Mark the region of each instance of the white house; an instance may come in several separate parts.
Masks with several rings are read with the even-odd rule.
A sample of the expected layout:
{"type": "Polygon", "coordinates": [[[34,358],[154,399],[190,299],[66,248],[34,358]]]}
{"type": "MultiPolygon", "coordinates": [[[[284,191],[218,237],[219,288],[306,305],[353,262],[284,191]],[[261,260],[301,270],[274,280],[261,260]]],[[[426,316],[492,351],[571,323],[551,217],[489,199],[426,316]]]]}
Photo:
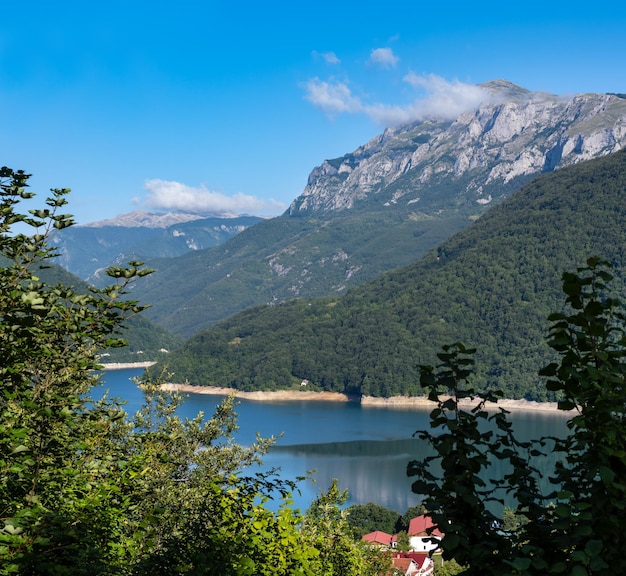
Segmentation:
{"type": "Polygon", "coordinates": [[[431,518],[425,515],[421,515],[412,519],[409,525],[408,534],[410,545],[412,550],[418,552],[431,552],[439,548],[443,534],[433,522],[431,518]]]}

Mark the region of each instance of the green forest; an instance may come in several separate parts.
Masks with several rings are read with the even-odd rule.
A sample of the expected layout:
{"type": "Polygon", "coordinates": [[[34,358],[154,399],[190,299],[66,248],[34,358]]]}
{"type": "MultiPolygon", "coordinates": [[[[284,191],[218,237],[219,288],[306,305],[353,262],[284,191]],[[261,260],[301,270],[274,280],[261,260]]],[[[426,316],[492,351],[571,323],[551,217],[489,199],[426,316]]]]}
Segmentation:
{"type": "Polygon", "coordinates": [[[381,273],[407,264],[470,223],[469,215],[455,209],[443,211],[436,215],[416,214],[411,211],[375,212],[349,212],[340,215],[299,217],[281,216],[266,220],[243,231],[223,245],[173,258],[149,259],[146,263],[157,272],[136,289],[138,298],[155,306],[146,312],[150,319],[177,334],[188,337],[248,307],[274,301],[283,301],[299,296],[316,297],[326,295],[330,289],[334,292],[369,280],[381,273]],[[308,270],[304,275],[294,273],[304,267],[308,270]],[[351,256],[349,262],[342,257],[347,251],[351,256]],[[275,260],[278,265],[275,269],[271,265],[275,260]]]}
{"type": "Polygon", "coordinates": [[[310,389],[336,391],[355,396],[420,395],[418,364],[433,362],[442,343],[460,341],[478,349],[476,384],[482,389],[497,386],[509,397],[545,400],[553,398],[535,374],[553,355],[546,343],[545,321],[549,313],[560,306],[560,278],[563,270],[572,269],[591,255],[599,255],[612,263],[619,283],[626,264],[626,151],[537,177],[472,224],[411,265],[383,275],[338,297],[294,300],[274,306],[268,305],[248,309],[193,337],[166,359],[176,382],[250,390],[268,390],[296,387],[305,379],[310,389]]]}

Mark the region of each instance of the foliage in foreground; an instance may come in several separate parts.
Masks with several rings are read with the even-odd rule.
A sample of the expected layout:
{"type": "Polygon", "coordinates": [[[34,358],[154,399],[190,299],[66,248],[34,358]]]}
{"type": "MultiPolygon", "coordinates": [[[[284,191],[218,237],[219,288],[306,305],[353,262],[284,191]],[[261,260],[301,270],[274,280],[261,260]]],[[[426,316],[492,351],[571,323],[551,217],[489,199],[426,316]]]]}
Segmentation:
{"type": "Polygon", "coordinates": [[[112,285],[82,293],[60,283],[49,285],[39,279],[35,273],[56,255],[47,242],[51,231],[72,225],[71,217],[56,212],[65,205],[67,190],[54,189],[45,209],[19,213],[16,205],[34,196],[26,190],[29,175],[5,167],[0,169],[0,255],[6,263],[0,271],[0,574],[82,575],[93,574],[329,575],[379,574],[378,559],[348,536],[351,530],[339,508],[343,502],[335,485],[304,514],[290,507],[289,493],[296,487],[268,472],[252,475],[251,468],[271,445],[271,439],[260,439],[248,448],[232,441],[237,422],[232,397],[222,403],[211,418],[181,419],[174,414],[181,397],[162,392],[158,379],[147,376],[139,382],[145,396],[145,406],[131,419],[118,401],[107,398],[96,399],[98,352],[104,348],[124,345],[119,333],[123,322],[143,309],[134,301],[123,298],[134,281],[149,273],[137,261],[126,268],[109,268],[112,285]],[[268,499],[275,496],[282,498],[278,512],[268,508],[268,499]],[[334,544],[341,543],[341,557],[334,555],[334,544]]]}
{"type": "Polygon", "coordinates": [[[494,412],[500,392],[476,393],[472,385],[474,351],[459,344],[444,347],[439,367],[422,367],[421,383],[437,406],[431,413],[431,430],[416,433],[433,447],[435,455],[409,464],[408,475],[417,477],[412,491],[426,495],[424,505],[445,534],[442,544],[444,559],[454,559],[466,568],[462,574],[526,575],[569,574],[579,576],[595,574],[620,575],[626,573],[626,424],[626,314],[620,301],[612,296],[610,265],[592,257],[585,268],[562,276],[570,314],[552,314],[548,344],[561,358],[540,371],[549,390],[560,394],[559,409],[573,413],[568,421],[569,435],[565,438],[543,438],[533,442],[518,442],[504,409],[494,412]],[[550,481],[554,490],[542,494],[533,460],[548,448],[561,455],[550,481]],[[502,530],[491,505],[503,505],[505,494],[516,500],[514,530],[502,530]],[[481,479],[489,466],[488,453],[508,464],[508,473],[487,483],[481,479]]]}

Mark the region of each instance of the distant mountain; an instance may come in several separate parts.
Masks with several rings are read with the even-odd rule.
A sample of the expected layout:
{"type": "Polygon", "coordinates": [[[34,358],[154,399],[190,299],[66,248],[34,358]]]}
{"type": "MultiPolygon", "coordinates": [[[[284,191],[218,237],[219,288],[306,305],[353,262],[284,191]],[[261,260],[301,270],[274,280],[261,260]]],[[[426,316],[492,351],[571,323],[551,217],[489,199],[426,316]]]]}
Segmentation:
{"type": "MultiPolygon", "coordinates": [[[[83,227],[94,227],[98,228],[107,227],[126,227],[135,228],[139,227],[154,228],[165,228],[186,222],[202,219],[203,216],[194,213],[176,212],[160,213],[137,210],[126,214],[119,215],[113,218],[86,224],[83,227]]],[[[204,217],[230,218],[230,214],[226,216],[208,215],[204,217]]]]}
{"type": "Polygon", "coordinates": [[[596,255],[613,262],[618,280],[616,287],[625,297],[626,259],[626,151],[539,176],[466,228],[411,265],[381,276],[338,297],[294,301],[249,309],[188,340],[184,346],[169,356],[168,367],[179,381],[252,390],[297,387],[302,380],[308,380],[308,388],[378,396],[420,394],[418,364],[435,364],[442,345],[461,341],[478,349],[475,385],[481,389],[495,384],[511,398],[547,399],[536,371],[552,358],[545,343],[549,313],[564,309],[564,297],[561,290],[561,273],[584,265],[588,257],[596,255]]]}
{"type": "Polygon", "coordinates": [[[614,152],[626,146],[626,100],[613,94],[586,94],[564,97],[532,92],[503,80],[484,84],[485,104],[452,120],[426,120],[391,129],[351,153],[323,163],[312,171],[306,187],[284,215],[259,223],[217,247],[166,260],[150,261],[158,272],[137,287],[137,298],[154,305],[148,313],[153,320],[186,337],[252,305],[278,303],[294,298],[339,294],[384,272],[408,264],[471,223],[534,176],[614,152]]]}
{"type": "Polygon", "coordinates": [[[136,211],[112,219],[64,229],[58,232],[51,240],[60,253],[58,262],[70,272],[97,285],[105,280],[104,271],[111,265],[124,264],[131,260],[142,260],[163,257],[175,257],[193,251],[200,250],[223,243],[248,227],[260,222],[261,218],[253,216],[238,216],[227,214],[208,216],[181,212],[167,213],[155,213],[136,211]]]}

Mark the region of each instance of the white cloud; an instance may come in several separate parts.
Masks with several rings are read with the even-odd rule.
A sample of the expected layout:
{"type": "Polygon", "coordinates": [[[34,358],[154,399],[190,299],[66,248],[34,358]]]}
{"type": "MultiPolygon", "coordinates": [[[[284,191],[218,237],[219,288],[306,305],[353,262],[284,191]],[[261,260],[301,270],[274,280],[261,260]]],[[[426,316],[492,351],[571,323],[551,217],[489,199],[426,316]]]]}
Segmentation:
{"type": "Polygon", "coordinates": [[[323,59],[324,59],[327,64],[332,64],[332,65],[340,63],[340,59],[337,57],[335,53],[331,51],[332,52],[327,52],[322,54],[323,59]]]}
{"type": "Polygon", "coordinates": [[[326,64],[333,65],[339,64],[341,61],[334,52],[331,51],[323,53],[320,53],[316,51],[311,52],[315,58],[322,58],[326,64]]]}
{"type": "Polygon", "coordinates": [[[305,84],[305,98],[318,108],[332,117],[342,113],[363,114],[385,127],[429,119],[438,120],[454,119],[463,112],[477,108],[480,104],[491,100],[491,95],[479,86],[463,83],[457,80],[448,81],[434,74],[420,76],[410,71],[403,80],[419,91],[419,96],[410,103],[402,105],[392,105],[379,102],[366,103],[353,95],[347,83],[333,80],[323,81],[318,78],[314,78],[305,84]]]}
{"type": "Polygon", "coordinates": [[[399,60],[399,59],[393,52],[392,48],[378,48],[373,50],[370,55],[370,62],[381,66],[387,68],[391,68],[395,67],[399,60]]]}
{"type": "Polygon", "coordinates": [[[414,87],[422,90],[425,94],[420,98],[415,100],[409,107],[416,119],[428,118],[445,119],[453,119],[463,112],[477,108],[481,104],[491,100],[492,96],[489,92],[480,86],[464,83],[457,80],[448,81],[441,77],[434,74],[420,75],[410,72],[404,77],[404,81],[414,87]]]}
{"type": "Polygon", "coordinates": [[[303,84],[306,92],[305,98],[309,101],[316,107],[333,116],[338,113],[354,113],[362,111],[362,106],[360,100],[356,97],[354,97],[346,83],[332,80],[329,82],[323,81],[316,77],[303,84]]]}
{"type": "Polygon", "coordinates": [[[144,183],[144,188],[148,193],[144,200],[146,206],[153,209],[172,211],[177,210],[199,213],[221,213],[226,212],[262,214],[266,213],[277,214],[286,208],[282,203],[272,200],[267,201],[256,197],[240,193],[230,196],[209,190],[203,185],[197,187],[189,186],[178,182],[158,179],[149,179],[144,183]]]}

